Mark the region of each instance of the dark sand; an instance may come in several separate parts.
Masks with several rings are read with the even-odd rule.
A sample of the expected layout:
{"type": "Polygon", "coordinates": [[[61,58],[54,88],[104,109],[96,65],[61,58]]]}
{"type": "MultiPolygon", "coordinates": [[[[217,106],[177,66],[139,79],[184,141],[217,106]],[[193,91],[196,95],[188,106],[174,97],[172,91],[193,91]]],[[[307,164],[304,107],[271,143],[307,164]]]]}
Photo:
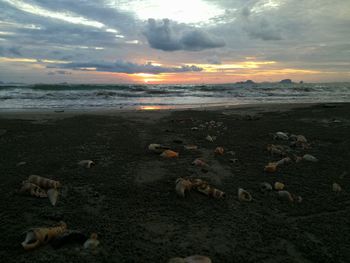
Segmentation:
{"type": "Polygon", "coordinates": [[[336,108],[323,105],[302,106],[290,111],[291,106],[249,107],[205,111],[193,110],[183,111],[116,113],[74,116],[77,114],[57,113],[36,115],[30,114],[0,114],[0,128],[8,132],[0,134],[1,163],[0,229],[2,237],[0,243],[0,262],[131,262],[166,263],[169,258],[197,254],[209,255],[214,263],[243,262],[350,262],[350,172],[349,166],[350,154],[350,104],[336,104],[336,108]],[[24,238],[23,232],[33,227],[54,225],[61,220],[65,221],[70,229],[80,230],[87,234],[94,232],[99,233],[100,247],[95,253],[86,252],[78,245],[68,245],[56,250],[49,245],[30,252],[24,251],[20,244],[24,238]],[[276,174],[266,174],[262,168],[273,159],[265,150],[267,143],[276,143],[270,133],[281,131],[305,135],[313,147],[306,151],[321,160],[317,163],[303,162],[282,167],[276,174]],[[47,200],[18,195],[14,192],[31,173],[60,180],[63,185],[57,207],[52,207],[47,200]],[[225,200],[215,200],[194,192],[181,200],[174,191],[174,181],[181,176],[190,176],[205,179],[214,186],[226,192],[225,200]],[[279,201],[273,194],[264,195],[258,191],[258,184],[264,181],[272,183],[278,181],[285,183],[288,190],[304,197],[301,204],[291,204],[279,201]],[[148,143],[162,143],[170,145],[181,153],[177,160],[166,160],[147,151],[148,143]],[[212,168],[205,174],[190,164],[197,157],[206,157],[212,168]],[[197,126],[211,120],[221,121],[227,129],[219,128],[191,131],[191,127],[197,126]],[[254,200],[249,203],[240,203],[237,198],[237,187],[243,187],[252,193],[254,200]],[[90,170],[84,170],[75,164],[81,159],[94,159],[98,165],[90,170]],[[216,157],[212,153],[217,145],[237,153],[234,157],[227,155],[216,157]],[[200,146],[199,152],[185,151],[174,139],[183,140],[184,144],[196,144],[200,146]],[[332,182],[338,182],[344,189],[340,194],[332,192],[332,182]],[[217,139],[213,144],[205,140],[207,134],[216,135],[217,139]],[[16,167],[17,162],[26,161],[24,166],[16,167]],[[238,163],[229,163],[231,158],[238,158],[238,163]],[[282,111],[268,112],[273,109],[282,111]]]}

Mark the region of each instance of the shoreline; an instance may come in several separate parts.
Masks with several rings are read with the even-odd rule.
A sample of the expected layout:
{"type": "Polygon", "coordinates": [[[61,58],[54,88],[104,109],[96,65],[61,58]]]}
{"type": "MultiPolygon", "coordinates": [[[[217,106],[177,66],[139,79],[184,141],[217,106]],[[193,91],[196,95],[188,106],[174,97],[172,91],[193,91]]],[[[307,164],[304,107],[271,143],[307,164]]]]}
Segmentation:
{"type": "Polygon", "coordinates": [[[154,115],[159,114],[162,116],[168,115],[174,112],[189,111],[236,111],[236,113],[247,114],[252,113],[275,112],[287,111],[300,108],[306,108],[321,105],[345,105],[350,103],[344,102],[324,102],[320,103],[274,103],[252,104],[226,105],[202,105],[197,107],[179,108],[157,108],[150,106],[152,108],[144,109],[120,109],[116,108],[110,109],[103,108],[95,109],[88,109],[84,110],[78,109],[77,110],[73,109],[68,110],[62,109],[43,109],[15,110],[17,109],[9,110],[0,110],[0,118],[19,119],[46,119],[67,118],[82,115],[96,115],[115,116],[126,115],[130,117],[137,114],[154,115]]]}

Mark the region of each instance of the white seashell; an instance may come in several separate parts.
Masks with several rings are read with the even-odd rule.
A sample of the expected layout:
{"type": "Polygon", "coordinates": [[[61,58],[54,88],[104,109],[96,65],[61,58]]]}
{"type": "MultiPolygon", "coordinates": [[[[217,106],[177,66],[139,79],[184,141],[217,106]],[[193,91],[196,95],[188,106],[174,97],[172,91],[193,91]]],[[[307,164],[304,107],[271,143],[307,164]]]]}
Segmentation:
{"type": "Polygon", "coordinates": [[[97,239],[97,234],[95,233],[93,233],[89,239],[85,241],[85,243],[83,245],[84,248],[87,249],[94,249],[99,245],[99,241],[97,239]]]}
{"type": "Polygon", "coordinates": [[[208,135],[207,136],[205,139],[210,142],[213,142],[214,140],[212,136],[208,135]]]}
{"type": "Polygon", "coordinates": [[[47,191],[47,195],[51,204],[52,204],[54,207],[56,203],[59,195],[59,192],[56,190],[58,189],[52,188],[47,191]]]}
{"type": "Polygon", "coordinates": [[[341,192],[342,190],[341,186],[337,183],[333,183],[332,188],[333,191],[336,192],[341,192]]]}
{"type": "Polygon", "coordinates": [[[250,202],[252,199],[252,197],[250,193],[242,188],[239,188],[238,191],[238,197],[239,201],[243,201],[250,202]]]}
{"type": "Polygon", "coordinates": [[[276,132],[274,135],[275,140],[276,139],[287,140],[289,139],[289,136],[286,134],[288,133],[280,132],[276,132]]]}
{"type": "Polygon", "coordinates": [[[288,191],[282,190],[283,191],[278,191],[277,193],[279,198],[282,200],[286,201],[293,202],[294,200],[292,196],[288,191]]]}
{"type": "Polygon", "coordinates": [[[78,164],[78,165],[86,168],[90,168],[96,164],[91,160],[81,160],[83,161],[79,161],[78,164]]]}
{"type": "Polygon", "coordinates": [[[287,157],[284,158],[276,162],[277,166],[278,166],[290,163],[291,162],[291,158],[287,157]]]}
{"type": "Polygon", "coordinates": [[[160,144],[150,144],[148,147],[149,150],[156,153],[161,153],[166,150],[171,148],[168,147],[160,144]]]}
{"type": "Polygon", "coordinates": [[[311,162],[318,162],[318,159],[315,157],[309,154],[305,154],[302,158],[303,158],[303,160],[311,162]]]}
{"type": "Polygon", "coordinates": [[[184,179],[182,178],[178,178],[175,183],[176,185],[175,189],[177,194],[182,197],[185,197],[185,191],[190,191],[192,188],[192,182],[189,180],[184,179]]]}
{"type": "Polygon", "coordinates": [[[259,187],[260,189],[260,191],[265,192],[271,191],[272,189],[272,188],[271,184],[267,183],[268,182],[262,182],[264,183],[260,183],[259,187]]]}

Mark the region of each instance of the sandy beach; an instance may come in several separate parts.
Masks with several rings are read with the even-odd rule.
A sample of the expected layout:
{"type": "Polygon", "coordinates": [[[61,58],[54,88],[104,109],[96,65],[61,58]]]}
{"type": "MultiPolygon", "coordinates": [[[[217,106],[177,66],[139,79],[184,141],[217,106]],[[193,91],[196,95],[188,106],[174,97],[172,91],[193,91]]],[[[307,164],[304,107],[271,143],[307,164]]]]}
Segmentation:
{"type": "Polygon", "coordinates": [[[246,262],[350,262],[350,196],[349,192],[350,178],[350,104],[316,104],[222,107],[206,109],[163,111],[74,112],[0,113],[0,166],[1,170],[0,229],[4,239],[0,242],[0,257],[2,262],[128,262],[166,263],[171,257],[184,257],[197,254],[209,256],[214,263],[246,262]],[[79,230],[86,234],[97,233],[100,245],[93,253],[84,250],[80,244],[67,244],[56,250],[49,244],[27,253],[21,246],[25,231],[31,228],[54,225],[63,220],[71,230],[79,230]],[[309,144],[307,149],[292,149],[296,155],[310,154],[318,158],[318,163],[303,161],[281,166],[276,173],[264,173],[264,165],[282,158],[269,155],[266,149],[267,144],[290,145],[290,141],[277,140],[272,137],[278,131],[306,136],[309,144]],[[53,207],[46,198],[41,199],[16,193],[24,179],[33,174],[61,181],[62,187],[57,205],[53,207]],[[180,177],[200,178],[226,193],[224,199],[214,199],[192,190],[183,199],[175,193],[175,180],[180,177]],[[261,182],[283,182],[287,191],[302,197],[302,202],[288,202],[277,198],[275,190],[264,194],[259,188],[261,182]],[[172,150],[179,152],[179,158],[165,159],[147,150],[150,143],[158,143],[170,146],[172,150]],[[249,202],[240,202],[237,197],[237,188],[243,188],[251,193],[253,200],[249,202]],[[76,162],[89,158],[97,163],[91,170],[79,167],[76,162]],[[197,158],[203,158],[209,165],[209,169],[203,170],[190,164],[197,158]],[[221,146],[226,150],[223,156],[214,155],[214,148],[221,146]],[[332,191],[332,183],[338,183],[342,188],[341,192],[332,191]],[[199,150],[185,150],[184,145],[197,145],[199,150]],[[214,143],[205,139],[207,135],[216,136],[214,143]]]}

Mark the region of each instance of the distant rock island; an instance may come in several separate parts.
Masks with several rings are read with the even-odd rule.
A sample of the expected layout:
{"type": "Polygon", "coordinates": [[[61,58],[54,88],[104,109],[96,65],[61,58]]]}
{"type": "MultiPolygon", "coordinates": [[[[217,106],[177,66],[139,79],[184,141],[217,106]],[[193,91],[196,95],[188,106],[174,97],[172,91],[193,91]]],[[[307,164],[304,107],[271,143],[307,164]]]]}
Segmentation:
{"type": "Polygon", "coordinates": [[[245,81],[235,82],[238,84],[255,84],[255,82],[251,80],[247,80],[245,81]]]}
{"type": "Polygon", "coordinates": [[[285,84],[292,84],[293,83],[291,79],[284,79],[282,80],[278,83],[285,84]]]}

